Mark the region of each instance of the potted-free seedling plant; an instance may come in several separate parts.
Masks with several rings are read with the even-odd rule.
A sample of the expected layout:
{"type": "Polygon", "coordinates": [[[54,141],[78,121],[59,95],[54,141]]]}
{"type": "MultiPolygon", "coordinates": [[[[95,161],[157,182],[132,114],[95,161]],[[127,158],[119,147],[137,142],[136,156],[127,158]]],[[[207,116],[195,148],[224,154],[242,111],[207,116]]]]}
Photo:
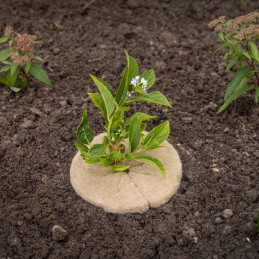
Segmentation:
{"type": "Polygon", "coordinates": [[[152,156],[146,155],[141,155],[141,152],[158,148],[162,148],[161,144],[167,139],[170,131],[169,122],[166,121],[152,129],[146,136],[143,133],[147,125],[144,121],[155,117],[144,113],[137,112],[126,120],[124,118],[124,113],[130,110],[128,104],[134,101],[145,101],[159,104],[171,107],[166,97],[161,92],[157,91],[152,92],[150,91],[155,81],[155,75],[153,69],[147,71],[139,76],[138,65],[135,59],[126,52],[127,64],[124,74],[116,94],[108,83],[103,80],[92,75],[90,75],[101,93],[88,93],[94,103],[101,111],[105,120],[105,127],[106,134],[103,138],[102,143],[93,145],[90,143],[94,140],[94,135],[90,127],[88,118],[87,111],[84,111],[82,121],[78,128],[76,134],[79,141],[74,144],[81,153],[82,158],[89,164],[101,163],[104,167],[108,167],[114,171],[125,171],[130,167],[127,161],[134,160],[149,164],[156,167],[166,176],[166,172],[162,162],[152,156]],[[123,143],[127,138],[129,142],[129,146],[128,151],[123,143]]]}
{"type": "Polygon", "coordinates": [[[210,22],[209,27],[214,29],[218,34],[219,38],[224,42],[215,52],[226,47],[228,51],[225,53],[224,60],[230,60],[226,68],[227,73],[234,65],[238,64],[238,70],[235,74],[233,79],[229,84],[226,90],[224,98],[224,103],[217,113],[221,112],[234,100],[242,94],[250,90],[255,92],[254,98],[256,103],[258,103],[259,95],[259,57],[257,44],[259,37],[259,12],[253,12],[246,15],[242,16],[226,21],[225,16],[222,16],[210,22]]]}
{"type": "Polygon", "coordinates": [[[4,36],[0,39],[0,43],[3,43],[9,41],[9,47],[4,49],[0,51],[0,62],[6,65],[0,69],[0,73],[6,73],[5,77],[0,77],[0,82],[6,84],[9,89],[14,92],[18,92],[28,87],[29,83],[28,75],[30,74],[37,79],[47,85],[52,86],[52,84],[46,72],[42,68],[41,66],[34,62],[32,62],[33,59],[43,61],[40,57],[35,55],[35,44],[43,43],[36,40],[36,36],[27,34],[23,34],[15,33],[11,26],[7,26],[5,30],[4,36]],[[10,58],[10,61],[7,60],[10,58]]]}

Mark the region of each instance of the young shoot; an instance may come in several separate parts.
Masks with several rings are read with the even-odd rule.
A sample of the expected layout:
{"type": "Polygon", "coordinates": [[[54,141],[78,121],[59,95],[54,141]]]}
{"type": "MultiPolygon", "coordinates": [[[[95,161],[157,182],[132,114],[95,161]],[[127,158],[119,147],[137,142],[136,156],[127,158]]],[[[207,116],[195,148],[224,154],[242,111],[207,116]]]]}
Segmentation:
{"type": "Polygon", "coordinates": [[[90,127],[88,118],[87,111],[84,111],[82,121],[78,128],[76,134],[79,142],[74,143],[80,152],[86,163],[92,164],[99,163],[115,171],[125,171],[130,167],[127,160],[134,160],[146,163],[156,167],[166,176],[166,172],[162,163],[154,157],[147,155],[141,155],[141,152],[163,147],[161,145],[167,138],[170,131],[169,122],[166,121],[154,128],[145,136],[143,133],[147,125],[144,121],[155,117],[141,112],[137,112],[126,120],[124,118],[124,113],[130,110],[128,104],[134,101],[145,101],[159,104],[171,107],[166,97],[161,92],[157,91],[150,92],[155,80],[155,75],[153,69],[147,71],[139,76],[138,65],[134,58],[126,52],[127,64],[124,74],[116,94],[108,83],[101,79],[94,76],[90,75],[101,93],[88,93],[94,103],[101,111],[105,120],[105,127],[106,134],[103,139],[102,143],[91,145],[94,135],[90,127]],[[128,150],[125,146],[126,138],[129,142],[128,150]]]}

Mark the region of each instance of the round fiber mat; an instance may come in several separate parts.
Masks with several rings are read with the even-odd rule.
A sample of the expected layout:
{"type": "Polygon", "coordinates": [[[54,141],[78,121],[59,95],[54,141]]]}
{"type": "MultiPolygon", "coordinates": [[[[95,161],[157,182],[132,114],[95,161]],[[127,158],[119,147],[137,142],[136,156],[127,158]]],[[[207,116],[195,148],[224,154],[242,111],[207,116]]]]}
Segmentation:
{"type": "MultiPolygon", "coordinates": [[[[162,145],[166,147],[139,153],[139,155],[148,155],[153,156],[162,162],[167,173],[164,177],[160,170],[150,165],[135,161],[127,161],[130,165],[129,172],[115,172],[108,168],[105,168],[101,163],[95,164],[89,164],[85,163],[79,152],[74,156],[70,170],[70,175],[71,183],[77,194],[87,201],[95,205],[103,208],[106,212],[117,213],[141,213],[146,211],[151,207],[158,207],[166,203],[177,190],[179,186],[182,174],[182,165],[178,153],[166,140],[162,145]]],[[[107,133],[102,133],[94,138],[92,144],[102,143],[103,136],[107,133]]],[[[126,141],[125,145],[127,150],[128,144],[126,141]]],[[[143,132],[146,134],[149,132],[143,132]]]]}

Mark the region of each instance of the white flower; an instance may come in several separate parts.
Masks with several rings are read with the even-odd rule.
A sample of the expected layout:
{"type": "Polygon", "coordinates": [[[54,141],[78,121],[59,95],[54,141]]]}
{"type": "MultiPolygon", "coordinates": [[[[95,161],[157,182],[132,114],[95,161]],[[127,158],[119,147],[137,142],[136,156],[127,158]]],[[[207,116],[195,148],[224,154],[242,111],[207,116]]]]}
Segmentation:
{"type": "Polygon", "coordinates": [[[147,88],[147,85],[148,81],[143,78],[141,78],[141,82],[145,88],[146,86],[147,88]]]}
{"type": "Polygon", "coordinates": [[[139,76],[134,77],[138,80],[139,80],[139,76]]]}
{"type": "Polygon", "coordinates": [[[138,84],[138,80],[136,76],[135,78],[132,78],[132,80],[130,82],[131,85],[136,86],[138,84]]]}

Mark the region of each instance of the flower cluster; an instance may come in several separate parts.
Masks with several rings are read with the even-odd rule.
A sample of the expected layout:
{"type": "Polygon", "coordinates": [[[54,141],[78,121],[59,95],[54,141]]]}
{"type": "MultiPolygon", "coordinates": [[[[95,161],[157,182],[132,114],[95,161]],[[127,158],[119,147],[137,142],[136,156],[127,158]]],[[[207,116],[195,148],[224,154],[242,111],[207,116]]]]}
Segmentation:
{"type": "Polygon", "coordinates": [[[249,26],[247,29],[250,27],[252,27],[249,29],[250,33],[249,34],[253,33],[257,35],[259,35],[259,25],[252,24],[257,22],[257,18],[259,17],[259,13],[257,12],[253,12],[236,18],[235,19],[225,26],[225,21],[226,23],[225,16],[222,16],[210,22],[208,25],[210,28],[214,28],[214,30],[218,32],[221,31],[227,33],[232,31],[236,31],[240,29],[241,29],[242,26],[249,26]]]}
{"type": "Polygon", "coordinates": [[[247,41],[253,39],[254,37],[259,35],[259,24],[257,24],[257,19],[259,19],[259,13],[257,12],[253,12],[236,18],[232,21],[230,21],[226,24],[225,16],[222,16],[210,22],[208,25],[210,28],[214,28],[215,31],[225,33],[225,34],[234,32],[234,34],[232,34],[232,45],[237,46],[238,44],[242,44],[243,41],[247,41]]]}
{"type": "Polygon", "coordinates": [[[35,43],[33,42],[36,40],[36,36],[25,33],[26,34],[20,35],[18,35],[14,40],[12,47],[9,49],[14,50],[21,51],[22,53],[31,52],[34,50],[35,43]]]}
{"type": "MultiPolygon", "coordinates": [[[[145,80],[145,78],[141,78],[140,83],[139,81],[140,77],[139,76],[135,76],[137,77],[132,78],[130,82],[130,85],[134,87],[138,86],[142,86],[141,87],[146,93],[147,91],[147,84],[148,82],[149,81],[145,80]]],[[[130,92],[127,95],[127,97],[128,99],[133,97],[134,92],[135,94],[134,90],[130,92]]]]}
{"type": "Polygon", "coordinates": [[[28,56],[26,55],[22,55],[19,53],[14,53],[11,56],[12,61],[13,59],[13,65],[16,65],[23,66],[31,62],[32,58],[33,58],[33,54],[31,52],[28,56]]]}
{"type": "Polygon", "coordinates": [[[14,33],[14,31],[12,27],[11,26],[7,26],[4,33],[4,36],[9,37],[14,33]]]}
{"type": "Polygon", "coordinates": [[[226,22],[225,17],[226,16],[222,16],[210,22],[208,25],[210,28],[215,28],[215,31],[219,31],[222,30],[223,26],[224,23],[226,22]]]}

